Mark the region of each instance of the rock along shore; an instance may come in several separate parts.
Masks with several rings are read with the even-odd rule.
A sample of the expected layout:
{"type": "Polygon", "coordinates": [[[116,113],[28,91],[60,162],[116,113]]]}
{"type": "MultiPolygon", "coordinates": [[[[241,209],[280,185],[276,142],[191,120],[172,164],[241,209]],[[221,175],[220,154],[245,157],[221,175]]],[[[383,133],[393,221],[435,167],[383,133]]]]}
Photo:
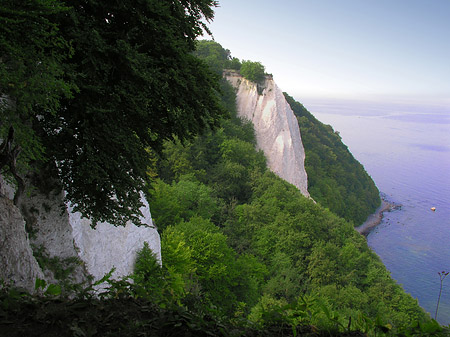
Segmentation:
{"type": "Polygon", "coordinates": [[[354,229],[362,235],[367,236],[375,227],[379,225],[384,216],[384,212],[391,211],[395,209],[398,209],[402,206],[391,202],[387,200],[382,196],[382,200],[380,206],[373,214],[369,215],[365,222],[361,225],[354,229]]]}

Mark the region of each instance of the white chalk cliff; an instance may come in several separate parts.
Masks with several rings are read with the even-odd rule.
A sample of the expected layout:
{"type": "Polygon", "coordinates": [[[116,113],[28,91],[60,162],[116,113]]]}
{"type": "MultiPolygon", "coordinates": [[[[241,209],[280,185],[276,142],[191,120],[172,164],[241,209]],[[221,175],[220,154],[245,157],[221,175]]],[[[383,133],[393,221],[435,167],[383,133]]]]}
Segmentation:
{"type": "Polygon", "coordinates": [[[33,234],[29,237],[25,230],[25,222],[20,210],[11,201],[13,193],[0,177],[0,237],[0,279],[33,292],[36,277],[52,282],[57,282],[50,270],[41,269],[33,255],[31,247],[40,254],[45,254],[47,258],[57,258],[63,265],[65,261],[80,261],[74,263],[75,269],[70,277],[73,282],[80,282],[86,280],[87,275],[92,275],[96,281],[101,278],[114,267],[115,271],[113,275],[114,279],[129,275],[133,269],[137,251],[147,242],[157,258],[161,261],[160,237],[153,225],[149,207],[147,201],[143,198],[144,206],[141,210],[143,214],[141,221],[144,225],[139,227],[129,222],[125,227],[118,227],[105,223],[99,223],[94,231],[91,227],[91,222],[83,217],[77,212],[72,212],[72,208],[68,205],[63,203],[63,191],[41,192],[37,189],[33,190],[30,196],[24,198],[24,203],[21,207],[22,213],[25,206],[32,221],[33,234]]]}
{"type": "Polygon", "coordinates": [[[305,154],[298,122],[292,110],[284,97],[283,93],[275,83],[271,76],[266,76],[264,83],[259,85],[244,78],[236,72],[232,71],[227,71],[223,74],[237,91],[237,107],[238,115],[253,122],[256,135],[257,145],[264,153],[267,159],[268,167],[276,174],[283,179],[297,187],[303,195],[309,197],[307,179],[307,175],[304,166],[305,154]]]}

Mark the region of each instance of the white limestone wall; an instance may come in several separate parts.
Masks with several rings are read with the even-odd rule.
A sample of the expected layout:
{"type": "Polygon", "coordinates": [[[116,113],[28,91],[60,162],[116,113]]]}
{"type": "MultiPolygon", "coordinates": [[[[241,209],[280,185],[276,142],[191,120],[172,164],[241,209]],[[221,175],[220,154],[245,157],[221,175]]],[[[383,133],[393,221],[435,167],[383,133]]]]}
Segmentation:
{"type": "Polygon", "coordinates": [[[161,256],[160,237],[156,229],[153,225],[149,207],[147,201],[143,198],[145,206],[141,208],[143,215],[142,222],[143,226],[136,226],[130,222],[124,227],[115,227],[107,223],[99,223],[93,230],[89,220],[81,217],[79,212],[72,213],[69,207],[69,221],[72,231],[74,244],[77,248],[79,257],[84,261],[87,271],[97,279],[101,278],[114,267],[113,278],[118,278],[122,276],[129,275],[133,270],[135,260],[137,252],[144,246],[145,241],[161,262],[161,256]]]}
{"type": "Polygon", "coordinates": [[[0,196],[0,279],[19,288],[23,288],[33,292],[36,278],[44,279],[44,275],[33,255],[27,233],[25,231],[25,224],[22,216],[19,210],[9,198],[0,196]]]}
{"type": "Polygon", "coordinates": [[[258,92],[257,84],[246,79],[236,73],[230,72],[225,75],[227,79],[234,87],[237,91],[237,107],[238,115],[252,121],[255,129],[256,137],[258,148],[263,151],[267,159],[268,167],[281,178],[294,185],[300,190],[303,195],[309,197],[307,186],[307,175],[304,166],[305,154],[301,138],[301,135],[297,120],[292,110],[286,100],[282,92],[275,83],[272,78],[267,76],[261,89],[263,89],[261,96],[258,92]]]}
{"type": "Polygon", "coordinates": [[[54,191],[43,193],[36,189],[32,190],[29,196],[22,198],[24,203],[21,207],[21,211],[15,207],[10,199],[13,195],[3,181],[1,192],[8,197],[0,197],[0,264],[0,277],[9,283],[13,283],[30,291],[34,291],[34,284],[36,277],[52,282],[56,282],[51,272],[47,270],[42,271],[33,256],[31,244],[39,248],[44,248],[46,254],[50,257],[57,257],[61,260],[74,257],[79,258],[83,263],[77,266],[71,278],[73,282],[80,282],[86,279],[87,274],[94,276],[94,280],[100,279],[114,267],[113,278],[117,279],[130,274],[133,270],[137,251],[147,242],[157,258],[161,261],[161,251],[159,234],[153,224],[148,203],[143,196],[144,205],[141,210],[143,214],[141,221],[143,225],[139,226],[129,223],[124,227],[116,227],[107,223],[99,223],[95,229],[90,228],[91,222],[83,217],[77,212],[72,212],[72,208],[63,202],[63,192],[54,191]],[[25,230],[23,211],[26,211],[28,220],[32,225],[34,232],[30,240],[25,230]]]}
{"type": "Polygon", "coordinates": [[[15,191],[14,187],[9,183],[4,178],[1,174],[0,176],[0,196],[3,196],[12,200],[13,200],[15,191]]]}

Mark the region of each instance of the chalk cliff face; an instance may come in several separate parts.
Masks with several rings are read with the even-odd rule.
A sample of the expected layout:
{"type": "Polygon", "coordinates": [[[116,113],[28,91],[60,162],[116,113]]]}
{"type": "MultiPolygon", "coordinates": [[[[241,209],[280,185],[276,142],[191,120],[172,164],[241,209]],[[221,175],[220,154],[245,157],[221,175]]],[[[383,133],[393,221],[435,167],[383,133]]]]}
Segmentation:
{"type": "Polygon", "coordinates": [[[264,84],[258,85],[242,77],[240,74],[231,71],[225,73],[225,77],[233,86],[237,91],[237,105],[238,115],[252,121],[255,129],[258,148],[262,150],[266,156],[269,168],[280,177],[297,187],[303,195],[309,197],[307,186],[307,175],[304,167],[305,153],[297,120],[293,112],[281,91],[270,76],[266,76],[264,84]]]}
{"type": "Polygon", "coordinates": [[[78,256],[84,261],[87,271],[96,279],[103,277],[113,266],[115,270],[113,277],[119,277],[128,275],[132,272],[137,252],[144,246],[145,241],[161,262],[161,256],[160,237],[156,229],[153,224],[148,203],[143,196],[142,199],[144,205],[141,209],[143,216],[141,220],[144,225],[139,227],[129,222],[123,227],[115,227],[108,223],[98,223],[95,230],[91,228],[91,222],[87,219],[83,219],[79,212],[72,212],[71,207],[68,207],[68,221],[72,229],[74,246],[78,248],[78,256]]]}
{"type": "Polygon", "coordinates": [[[74,282],[80,282],[86,280],[87,276],[92,275],[96,281],[101,278],[114,267],[115,271],[112,277],[116,279],[131,273],[133,269],[137,251],[147,242],[159,260],[161,260],[160,237],[153,225],[149,208],[147,201],[143,198],[144,206],[141,210],[144,216],[141,220],[144,225],[139,227],[129,223],[124,227],[116,227],[106,223],[99,223],[94,231],[91,227],[91,222],[81,217],[81,213],[73,212],[70,205],[64,204],[62,191],[52,191],[44,193],[34,189],[29,197],[23,197],[24,201],[20,211],[11,201],[12,193],[5,188],[3,182],[0,199],[0,233],[2,239],[0,245],[0,263],[5,267],[0,268],[0,278],[33,292],[36,277],[52,282],[56,282],[53,273],[49,270],[41,269],[35,259],[31,248],[40,255],[45,255],[46,259],[56,257],[63,267],[69,267],[66,261],[71,261],[74,270],[70,278],[74,282]],[[25,209],[28,213],[27,220],[31,222],[32,234],[29,238],[25,230],[23,214],[25,209]]]}
{"type": "Polygon", "coordinates": [[[33,290],[36,278],[44,279],[44,275],[33,255],[28,236],[25,230],[25,223],[21,214],[18,208],[14,206],[12,201],[5,197],[0,197],[0,278],[7,282],[12,280],[17,287],[24,288],[28,290],[33,290]]]}

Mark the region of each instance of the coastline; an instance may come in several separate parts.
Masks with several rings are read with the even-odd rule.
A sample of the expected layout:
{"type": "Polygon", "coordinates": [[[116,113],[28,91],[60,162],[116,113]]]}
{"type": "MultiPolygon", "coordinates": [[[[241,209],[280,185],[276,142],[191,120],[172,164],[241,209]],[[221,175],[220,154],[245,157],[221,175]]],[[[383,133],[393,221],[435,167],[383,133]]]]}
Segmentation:
{"type": "Polygon", "coordinates": [[[368,216],[365,222],[361,225],[355,228],[355,230],[366,237],[375,227],[379,225],[384,215],[384,212],[390,211],[396,209],[400,207],[400,205],[395,204],[386,200],[383,196],[381,199],[381,204],[374,213],[368,216]]]}

